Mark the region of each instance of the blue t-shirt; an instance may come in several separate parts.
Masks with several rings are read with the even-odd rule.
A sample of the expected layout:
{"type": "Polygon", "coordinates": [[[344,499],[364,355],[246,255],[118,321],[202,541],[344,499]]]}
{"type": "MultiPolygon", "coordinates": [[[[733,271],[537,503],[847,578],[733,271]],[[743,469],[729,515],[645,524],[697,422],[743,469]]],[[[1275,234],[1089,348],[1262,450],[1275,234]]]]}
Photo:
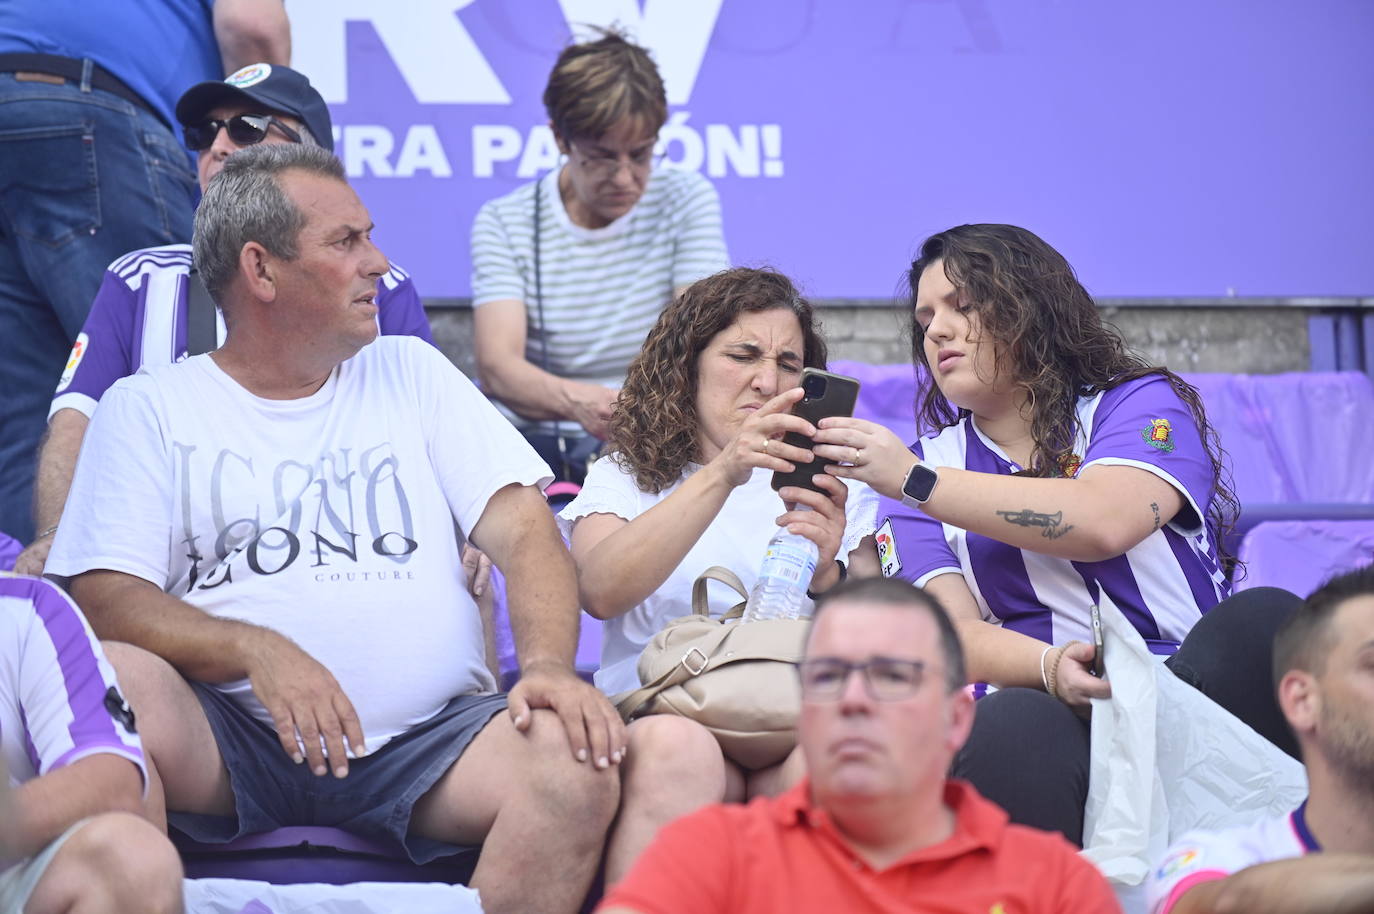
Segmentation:
{"type": "Polygon", "coordinates": [[[117,77],[155,109],[170,126],[177,123],[172,111],[178,98],[195,83],[224,77],[223,66],[213,29],[212,14],[213,0],[121,0],[117,2],[92,2],[88,0],[8,0],[0,5],[0,53],[39,53],[79,59],[89,58],[117,77]]]}

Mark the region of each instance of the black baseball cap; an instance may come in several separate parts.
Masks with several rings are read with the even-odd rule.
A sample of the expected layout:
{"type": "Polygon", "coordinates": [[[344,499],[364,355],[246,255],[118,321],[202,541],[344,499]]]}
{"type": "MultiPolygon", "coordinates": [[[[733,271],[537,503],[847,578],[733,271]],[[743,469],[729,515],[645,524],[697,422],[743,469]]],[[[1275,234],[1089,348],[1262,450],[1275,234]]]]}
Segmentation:
{"type": "Polygon", "coordinates": [[[184,127],[204,123],[211,110],[224,105],[248,104],[293,117],[302,123],[321,146],[332,152],[334,146],[330,113],[323,99],[304,75],[286,66],[257,63],[244,67],[222,81],[203,82],[192,87],[181,96],[175,108],[176,117],[184,127]]]}

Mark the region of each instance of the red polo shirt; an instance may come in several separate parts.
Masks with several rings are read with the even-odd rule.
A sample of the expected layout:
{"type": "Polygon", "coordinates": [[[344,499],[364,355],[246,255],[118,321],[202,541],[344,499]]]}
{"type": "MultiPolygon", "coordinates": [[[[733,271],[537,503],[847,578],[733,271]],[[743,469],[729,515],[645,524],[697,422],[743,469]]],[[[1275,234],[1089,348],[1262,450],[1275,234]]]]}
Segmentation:
{"type": "Polygon", "coordinates": [[[599,910],[623,907],[647,914],[800,914],[814,912],[853,914],[1032,914],[1105,914],[1121,910],[1107,881],[1060,836],[1008,823],[1006,813],[963,782],[948,781],[943,799],[956,815],[955,831],[946,841],[915,851],[882,870],[874,870],[849,848],[826,813],[810,804],[809,783],[805,781],[775,799],[758,798],[747,805],[715,805],[665,826],[625,879],[608,894],[599,910]]]}

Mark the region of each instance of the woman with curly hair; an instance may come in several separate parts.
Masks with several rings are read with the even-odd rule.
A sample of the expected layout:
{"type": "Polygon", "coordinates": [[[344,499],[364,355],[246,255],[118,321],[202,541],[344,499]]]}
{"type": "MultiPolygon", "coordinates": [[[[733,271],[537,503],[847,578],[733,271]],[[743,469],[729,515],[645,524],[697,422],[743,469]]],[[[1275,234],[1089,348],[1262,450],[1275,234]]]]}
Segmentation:
{"type": "MultiPolygon", "coordinates": [[[[803,396],[798,382],[803,366],[825,367],[826,351],[809,304],[784,275],[768,270],[738,268],[716,274],[690,285],[662,314],[629,370],[610,422],[610,454],[592,465],[580,494],[560,515],[577,566],[583,608],[604,621],[601,668],[594,681],[609,694],[639,687],[636,658],[668,621],[691,613],[691,588],[696,577],[713,564],[730,568],[751,588],[769,539],[781,524],[817,543],[820,557],[808,590],[815,595],[837,585],[849,565],[857,575],[878,573],[873,543],[877,498],[867,487],[816,474],[824,494],[797,487],[771,488],[771,473],[813,461],[810,451],[783,443],[784,433],[814,434],[816,428],[788,411],[803,396]]],[[[708,803],[779,791],[801,775],[798,759],[747,774],[724,757],[710,732],[682,716],[658,715],[632,722],[622,774],[622,809],[607,851],[607,883],[616,882],[662,824],[708,803]]],[[[720,615],[739,600],[736,593],[712,583],[711,613],[720,615]]]]}
{"type": "Polygon", "coordinates": [[[1087,714],[1090,699],[1110,696],[1110,685],[1094,675],[1090,607],[1109,598],[1171,669],[1280,746],[1295,751],[1269,685],[1269,648],[1274,631],[1299,600],[1284,591],[1261,587],[1231,597],[1222,539],[1238,508],[1224,470],[1220,445],[1196,390],[1175,374],[1128,351],[1118,333],[1102,324],[1093,300],[1059,252],[1025,229],[1007,225],[963,225],[929,237],[909,273],[913,312],[913,358],[924,381],[916,411],[929,433],[909,448],[882,425],[851,419],[822,419],[814,453],[843,463],[828,471],[867,483],[888,499],[878,536],[883,572],[925,588],[954,615],[967,653],[970,679],[1001,688],[979,702],[973,734],[954,768],[1021,822],[1061,832],[1080,844],[1088,768],[1088,729],[1074,711],[1087,714]]]}

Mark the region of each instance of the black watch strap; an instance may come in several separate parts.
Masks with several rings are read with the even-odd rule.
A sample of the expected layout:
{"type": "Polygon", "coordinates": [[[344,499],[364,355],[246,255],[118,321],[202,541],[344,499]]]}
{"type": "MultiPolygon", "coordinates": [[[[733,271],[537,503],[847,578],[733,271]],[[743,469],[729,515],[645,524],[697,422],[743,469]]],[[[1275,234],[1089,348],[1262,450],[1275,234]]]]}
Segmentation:
{"type": "Polygon", "coordinates": [[[847,577],[847,569],[845,564],[837,558],[835,563],[839,571],[839,578],[835,585],[825,591],[818,593],[814,593],[808,588],[806,592],[807,597],[813,601],[819,598],[844,582],[847,577]]]}

